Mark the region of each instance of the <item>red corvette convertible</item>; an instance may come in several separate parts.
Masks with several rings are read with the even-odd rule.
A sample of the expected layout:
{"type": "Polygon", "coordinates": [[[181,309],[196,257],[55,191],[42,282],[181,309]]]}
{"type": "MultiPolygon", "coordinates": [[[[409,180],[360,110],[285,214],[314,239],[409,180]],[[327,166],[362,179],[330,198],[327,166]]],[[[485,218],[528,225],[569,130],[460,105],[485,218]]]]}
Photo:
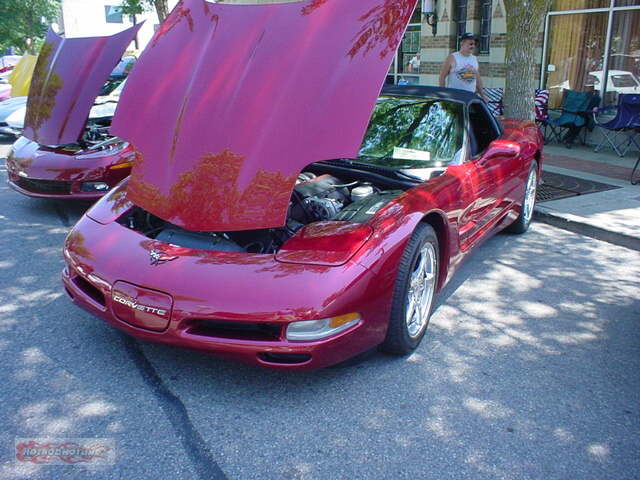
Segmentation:
{"type": "Polygon", "coordinates": [[[93,104],[106,83],[113,79],[110,75],[140,26],[136,26],[110,37],[98,37],[63,39],[50,29],[41,51],[34,71],[28,99],[23,136],[14,143],[7,158],[8,183],[14,190],[31,197],[52,198],[97,199],[129,175],[134,155],[131,147],[125,142],[109,134],[108,131],[120,90],[116,89],[110,96],[101,97],[101,104],[93,104]]]}
{"type": "Polygon", "coordinates": [[[131,177],[95,204],[71,231],[65,243],[63,283],[73,302],[127,333],[143,339],[195,349],[244,362],[284,369],[314,369],[337,363],[377,346],[392,353],[407,354],[416,348],[425,334],[434,299],[466,256],[487,237],[505,228],[521,234],[531,220],[542,159],[542,137],[533,122],[496,122],[477,95],[444,88],[391,86],[379,89],[416,1],[337,0],[239,7],[186,0],[176,7],[139,61],[118,108],[111,130],[136,146],[136,160],[131,177]],[[200,60],[192,72],[181,72],[168,81],[151,82],[170,50],[190,52],[200,60]],[[284,48],[294,36],[294,45],[304,44],[313,54],[303,58],[284,48]],[[161,104],[135,102],[142,93],[174,100],[161,104]],[[154,135],[145,128],[156,117],[154,135]]]}

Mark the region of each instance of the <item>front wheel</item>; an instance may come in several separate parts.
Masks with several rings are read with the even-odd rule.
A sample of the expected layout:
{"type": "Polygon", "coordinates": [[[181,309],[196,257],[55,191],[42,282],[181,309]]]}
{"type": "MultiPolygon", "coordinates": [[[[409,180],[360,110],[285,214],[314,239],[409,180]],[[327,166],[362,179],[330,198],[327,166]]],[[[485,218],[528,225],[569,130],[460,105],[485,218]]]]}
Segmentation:
{"type": "Polygon", "coordinates": [[[438,277],[439,258],[438,239],[436,233],[429,224],[420,224],[413,233],[404,251],[399,264],[394,291],[391,313],[386,337],[380,348],[386,352],[396,354],[406,354],[415,350],[421,341],[427,328],[432,308],[438,277]]]}
{"type": "Polygon", "coordinates": [[[505,229],[509,232],[519,234],[523,233],[527,231],[531,222],[533,215],[536,198],[538,180],[537,167],[537,163],[534,161],[531,166],[528,178],[520,214],[514,223],[505,229]]]}

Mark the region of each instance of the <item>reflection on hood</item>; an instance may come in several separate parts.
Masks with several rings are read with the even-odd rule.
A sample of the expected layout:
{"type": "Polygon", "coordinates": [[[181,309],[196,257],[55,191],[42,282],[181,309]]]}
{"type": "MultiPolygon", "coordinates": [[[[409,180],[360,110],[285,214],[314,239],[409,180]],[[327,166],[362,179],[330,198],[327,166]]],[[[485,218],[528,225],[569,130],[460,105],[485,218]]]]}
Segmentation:
{"type": "Polygon", "coordinates": [[[245,5],[214,4],[203,0],[182,0],[159,29],[130,76],[112,124],[111,133],[134,144],[138,157],[128,189],[129,198],[145,209],[177,225],[192,230],[225,231],[283,226],[296,176],[305,165],[320,160],[356,155],[374,104],[397,47],[416,4],[416,0],[319,0],[281,4],[245,5]],[[179,60],[168,75],[168,58],[179,60]]]}

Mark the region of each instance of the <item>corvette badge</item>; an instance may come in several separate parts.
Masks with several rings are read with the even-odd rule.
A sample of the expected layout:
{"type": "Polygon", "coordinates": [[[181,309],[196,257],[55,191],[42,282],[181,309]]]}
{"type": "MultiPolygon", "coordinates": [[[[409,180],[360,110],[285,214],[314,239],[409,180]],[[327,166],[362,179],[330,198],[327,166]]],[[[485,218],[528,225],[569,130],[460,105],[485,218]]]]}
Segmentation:
{"type": "Polygon", "coordinates": [[[160,251],[154,249],[149,252],[150,256],[150,264],[154,266],[160,265],[176,259],[179,257],[175,256],[171,256],[164,253],[160,251]]]}

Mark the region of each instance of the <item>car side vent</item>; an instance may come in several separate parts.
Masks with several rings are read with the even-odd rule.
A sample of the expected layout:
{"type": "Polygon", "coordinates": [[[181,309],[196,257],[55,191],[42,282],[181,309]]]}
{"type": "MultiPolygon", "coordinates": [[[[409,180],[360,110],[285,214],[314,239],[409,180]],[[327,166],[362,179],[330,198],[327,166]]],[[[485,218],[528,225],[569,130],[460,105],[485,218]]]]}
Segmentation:
{"type": "Polygon", "coordinates": [[[219,321],[199,319],[191,321],[186,333],[193,335],[220,338],[260,341],[275,341],[280,338],[282,327],[278,324],[269,324],[253,322],[219,321]]]}
{"type": "Polygon", "coordinates": [[[106,306],[105,298],[101,291],[82,277],[80,276],[75,276],[72,280],[74,284],[88,296],[93,300],[100,305],[104,307],[106,306]]]}

